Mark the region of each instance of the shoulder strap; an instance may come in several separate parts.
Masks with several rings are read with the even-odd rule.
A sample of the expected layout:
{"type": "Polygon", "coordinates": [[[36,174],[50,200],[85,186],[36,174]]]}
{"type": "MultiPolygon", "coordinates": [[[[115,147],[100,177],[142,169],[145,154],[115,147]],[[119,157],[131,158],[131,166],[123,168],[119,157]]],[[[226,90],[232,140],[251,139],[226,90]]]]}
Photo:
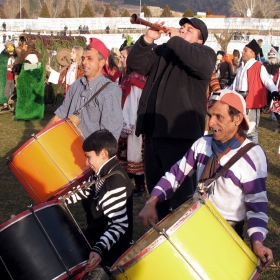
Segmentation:
{"type": "Polygon", "coordinates": [[[253,147],[257,145],[256,144],[252,142],[245,145],[245,146],[238,150],[238,151],[235,155],[231,157],[227,163],[217,172],[211,178],[207,179],[204,183],[204,188],[207,188],[211,183],[217,179],[226,171],[236,162],[247,152],[253,147]]]}
{"type": "Polygon", "coordinates": [[[103,85],[88,101],[81,107],[73,113],[74,115],[78,116],[83,108],[87,105],[95,98],[96,98],[99,93],[110,83],[112,82],[109,81],[103,85]]]}

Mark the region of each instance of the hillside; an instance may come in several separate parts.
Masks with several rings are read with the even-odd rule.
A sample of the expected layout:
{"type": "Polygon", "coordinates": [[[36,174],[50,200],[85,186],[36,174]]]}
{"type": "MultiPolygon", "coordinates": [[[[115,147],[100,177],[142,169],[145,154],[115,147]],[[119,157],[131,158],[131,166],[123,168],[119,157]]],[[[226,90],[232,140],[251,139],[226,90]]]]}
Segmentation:
{"type": "MultiPolygon", "coordinates": [[[[162,8],[164,8],[166,4],[168,4],[171,10],[176,11],[184,12],[187,8],[190,8],[195,14],[198,12],[205,12],[209,6],[211,8],[214,14],[228,14],[228,1],[226,0],[187,0],[189,1],[178,0],[174,1],[170,0],[142,0],[142,6],[145,2],[146,5],[151,6],[158,6],[162,8]]],[[[129,4],[136,5],[140,2],[137,0],[124,0],[124,4],[129,4]]]]}
{"type": "MultiPolygon", "coordinates": [[[[45,1],[48,7],[51,17],[58,17],[65,7],[67,5],[70,10],[72,17],[78,17],[84,8],[86,3],[90,1],[93,6],[95,16],[100,17],[104,16],[105,6],[110,4],[111,14],[116,17],[121,16],[122,13],[126,8],[130,14],[135,13],[139,14],[140,4],[139,0],[106,0],[106,2],[95,0],[48,0],[50,1],[45,1]]],[[[158,17],[161,13],[161,11],[167,3],[172,11],[176,11],[179,13],[173,12],[174,16],[179,17],[189,7],[194,13],[199,12],[206,12],[207,7],[211,7],[212,11],[217,14],[226,14],[227,8],[226,1],[222,0],[189,0],[188,2],[180,0],[176,1],[166,0],[142,0],[141,5],[145,4],[151,7],[152,16],[158,17]]],[[[30,18],[37,18],[41,11],[44,0],[21,0],[21,3],[30,18]]],[[[0,3],[4,2],[4,11],[8,18],[15,18],[19,11],[19,0],[0,0],[0,3]]]]}

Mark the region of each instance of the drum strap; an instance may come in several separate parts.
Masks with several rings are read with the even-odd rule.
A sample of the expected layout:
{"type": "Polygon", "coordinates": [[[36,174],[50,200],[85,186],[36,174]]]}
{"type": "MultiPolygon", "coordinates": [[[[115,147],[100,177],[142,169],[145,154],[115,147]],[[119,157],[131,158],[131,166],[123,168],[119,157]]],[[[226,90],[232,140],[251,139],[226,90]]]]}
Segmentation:
{"type": "MultiPolygon", "coordinates": [[[[198,186],[199,192],[204,192],[209,190],[212,185],[212,183],[216,180],[226,171],[236,162],[247,152],[253,147],[257,145],[256,144],[252,142],[245,145],[245,146],[238,150],[238,152],[228,160],[228,162],[217,172],[211,177],[210,178],[211,174],[208,174],[209,179],[200,179],[198,183],[198,186]]],[[[211,164],[211,160],[208,160],[208,161],[202,173],[201,178],[205,178],[206,172],[209,172],[210,168],[208,165],[211,164]]]]}
{"type": "Polygon", "coordinates": [[[83,108],[89,104],[93,99],[97,97],[100,92],[106,87],[108,87],[106,86],[112,82],[110,81],[106,83],[90,98],[90,99],[81,107],[77,110],[72,113],[77,116],[78,116],[83,108]]]}

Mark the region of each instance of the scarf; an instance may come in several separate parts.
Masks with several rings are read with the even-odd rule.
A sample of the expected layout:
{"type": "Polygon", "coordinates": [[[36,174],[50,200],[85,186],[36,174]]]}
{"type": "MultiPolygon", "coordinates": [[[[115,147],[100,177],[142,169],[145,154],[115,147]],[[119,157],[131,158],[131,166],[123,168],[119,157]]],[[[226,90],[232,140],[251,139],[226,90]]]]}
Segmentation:
{"type": "Polygon", "coordinates": [[[245,136],[240,136],[238,132],[230,139],[230,140],[225,143],[218,141],[213,138],[212,141],[211,146],[213,154],[209,157],[207,164],[206,164],[199,181],[204,181],[209,178],[213,176],[216,173],[217,169],[217,165],[219,161],[220,161],[222,157],[232,150],[235,149],[239,148],[245,140],[245,136]]]}
{"type": "Polygon", "coordinates": [[[124,106],[124,104],[127,97],[130,94],[131,90],[131,86],[134,85],[139,88],[142,89],[144,88],[146,80],[145,76],[142,75],[134,72],[130,73],[123,78],[121,82],[122,98],[122,109],[124,106]]]}

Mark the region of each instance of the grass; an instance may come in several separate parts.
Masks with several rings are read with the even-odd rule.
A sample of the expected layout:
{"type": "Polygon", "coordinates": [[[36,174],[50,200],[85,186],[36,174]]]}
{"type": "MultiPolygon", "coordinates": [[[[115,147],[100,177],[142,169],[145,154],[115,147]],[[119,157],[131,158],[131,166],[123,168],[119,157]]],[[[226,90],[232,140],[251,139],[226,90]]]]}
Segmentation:
{"type": "MultiPolygon", "coordinates": [[[[26,210],[28,205],[35,203],[32,200],[10,170],[6,167],[6,157],[11,155],[29,139],[31,138],[31,134],[39,132],[53,115],[51,111],[46,111],[44,120],[37,122],[17,122],[12,119],[12,114],[4,114],[0,115],[0,173],[1,184],[0,187],[0,225],[11,218],[11,215],[16,215],[26,210]]],[[[264,244],[273,250],[275,261],[272,266],[263,273],[260,278],[262,280],[275,280],[280,279],[280,154],[278,154],[278,149],[280,142],[280,134],[272,131],[276,127],[276,123],[269,120],[267,115],[262,115],[259,130],[259,140],[260,144],[266,152],[269,161],[267,185],[269,204],[268,212],[269,218],[269,222],[268,226],[269,232],[264,244]]],[[[147,198],[139,197],[134,199],[134,240],[138,239],[149,229],[143,227],[138,218],[138,215],[147,198]]],[[[81,227],[86,227],[84,213],[81,206],[81,202],[69,207],[75,218],[81,227]]],[[[245,240],[248,244],[248,239],[245,240]]]]}

